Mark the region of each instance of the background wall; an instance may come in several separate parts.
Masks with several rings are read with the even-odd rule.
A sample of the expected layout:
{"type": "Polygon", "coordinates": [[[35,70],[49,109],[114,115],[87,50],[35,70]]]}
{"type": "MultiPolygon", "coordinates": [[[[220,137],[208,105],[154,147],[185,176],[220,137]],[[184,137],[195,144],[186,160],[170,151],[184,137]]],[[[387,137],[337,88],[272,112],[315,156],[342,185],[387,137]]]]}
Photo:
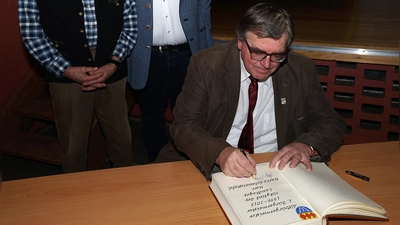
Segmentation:
{"type": "Polygon", "coordinates": [[[0,9],[0,66],[1,70],[0,79],[0,109],[4,109],[7,102],[23,80],[26,74],[30,72],[34,60],[28,53],[25,48],[21,39],[19,28],[17,8],[17,0],[6,0],[2,2],[0,9]]]}

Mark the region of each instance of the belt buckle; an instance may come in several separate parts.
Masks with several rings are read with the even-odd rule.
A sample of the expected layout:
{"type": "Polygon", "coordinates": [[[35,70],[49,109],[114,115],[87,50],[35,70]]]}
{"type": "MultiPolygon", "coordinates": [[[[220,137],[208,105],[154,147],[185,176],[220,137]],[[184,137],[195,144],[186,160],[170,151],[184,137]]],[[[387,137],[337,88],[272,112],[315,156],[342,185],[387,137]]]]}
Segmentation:
{"type": "Polygon", "coordinates": [[[158,46],[159,52],[162,53],[163,53],[162,46],[158,46]]]}

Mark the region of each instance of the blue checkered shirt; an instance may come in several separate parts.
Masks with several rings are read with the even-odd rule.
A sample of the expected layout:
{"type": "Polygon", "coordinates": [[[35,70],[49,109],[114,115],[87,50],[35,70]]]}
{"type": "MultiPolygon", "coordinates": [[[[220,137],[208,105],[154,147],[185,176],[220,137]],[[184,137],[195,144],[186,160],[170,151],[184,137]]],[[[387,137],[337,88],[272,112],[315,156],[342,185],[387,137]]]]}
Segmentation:
{"type": "MultiPolygon", "coordinates": [[[[23,41],[29,52],[37,60],[48,70],[57,77],[62,77],[65,70],[71,65],[57,50],[51,41],[44,32],[40,22],[40,14],[35,0],[18,0],[18,13],[21,33],[23,41]]],[[[124,24],[120,36],[112,53],[110,53],[110,57],[115,55],[121,61],[123,61],[133,48],[136,42],[137,32],[137,18],[135,0],[125,0],[123,15],[124,24]]],[[[87,39],[90,47],[96,47],[97,39],[97,24],[94,5],[94,0],[82,0],[84,8],[84,22],[87,39]]]]}

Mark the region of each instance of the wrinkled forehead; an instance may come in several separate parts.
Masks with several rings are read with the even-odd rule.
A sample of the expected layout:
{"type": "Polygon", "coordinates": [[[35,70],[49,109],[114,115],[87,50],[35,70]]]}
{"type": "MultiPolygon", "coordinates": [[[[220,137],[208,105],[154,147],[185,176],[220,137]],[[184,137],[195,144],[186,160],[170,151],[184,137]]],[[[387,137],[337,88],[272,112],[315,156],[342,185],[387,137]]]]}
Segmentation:
{"type": "Polygon", "coordinates": [[[259,37],[255,34],[253,33],[249,33],[246,40],[253,50],[264,51],[262,52],[273,53],[282,53],[287,51],[287,41],[288,37],[287,33],[283,34],[280,38],[276,39],[271,37],[259,37]]]}

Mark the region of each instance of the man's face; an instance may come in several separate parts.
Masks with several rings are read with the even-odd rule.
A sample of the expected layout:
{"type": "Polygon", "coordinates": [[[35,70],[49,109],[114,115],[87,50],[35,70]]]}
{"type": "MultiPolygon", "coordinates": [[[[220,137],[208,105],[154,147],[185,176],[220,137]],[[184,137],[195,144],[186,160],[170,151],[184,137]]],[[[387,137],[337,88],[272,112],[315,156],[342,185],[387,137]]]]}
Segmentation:
{"type": "Polygon", "coordinates": [[[238,40],[238,47],[241,52],[241,56],[244,63],[246,69],[252,76],[260,81],[264,81],[276,71],[279,67],[281,63],[277,62],[271,62],[271,56],[272,60],[276,60],[277,56],[281,54],[284,58],[286,51],[286,43],[288,36],[286,33],[279,39],[275,40],[271,38],[258,38],[255,34],[250,32],[247,36],[246,41],[242,41],[238,40]],[[252,57],[260,59],[259,54],[261,56],[267,54],[272,54],[276,56],[267,55],[264,59],[260,60],[252,59],[252,57]]]}

